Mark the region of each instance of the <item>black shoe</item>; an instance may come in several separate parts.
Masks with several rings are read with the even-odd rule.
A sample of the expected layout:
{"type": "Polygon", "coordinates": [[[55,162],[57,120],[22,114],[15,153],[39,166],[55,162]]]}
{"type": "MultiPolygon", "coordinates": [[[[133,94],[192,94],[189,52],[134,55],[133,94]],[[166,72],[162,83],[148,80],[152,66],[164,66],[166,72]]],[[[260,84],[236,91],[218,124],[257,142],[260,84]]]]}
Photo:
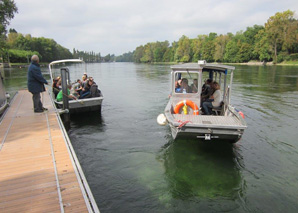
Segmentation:
{"type": "Polygon", "coordinates": [[[40,113],[44,112],[44,110],[34,110],[35,113],[40,113]]]}
{"type": "Polygon", "coordinates": [[[43,107],[42,109],[45,111],[48,111],[48,109],[43,107]]]}

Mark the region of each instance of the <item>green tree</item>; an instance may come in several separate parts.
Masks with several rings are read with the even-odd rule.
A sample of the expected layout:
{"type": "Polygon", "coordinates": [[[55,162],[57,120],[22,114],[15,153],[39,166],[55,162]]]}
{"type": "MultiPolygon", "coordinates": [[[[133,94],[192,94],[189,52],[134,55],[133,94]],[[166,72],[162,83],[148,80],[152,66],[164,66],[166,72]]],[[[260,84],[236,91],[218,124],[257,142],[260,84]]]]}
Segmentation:
{"type": "Polygon", "coordinates": [[[258,56],[259,60],[262,61],[269,61],[271,58],[272,52],[272,48],[271,50],[270,45],[266,35],[265,28],[264,30],[260,30],[256,36],[255,35],[256,41],[253,52],[254,54],[254,55],[258,56]]]}
{"type": "Polygon", "coordinates": [[[133,58],[134,62],[139,63],[141,62],[141,58],[143,57],[144,53],[144,46],[142,45],[138,47],[137,47],[133,54],[133,58]]]}
{"type": "Polygon", "coordinates": [[[140,61],[145,63],[149,63],[153,62],[154,58],[153,51],[153,45],[155,44],[151,43],[147,43],[144,47],[144,50],[142,58],[141,57],[140,61]]]}
{"type": "Polygon", "coordinates": [[[217,62],[223,62],[224,60],[225,49],[227,44],[231,38],[229,37],[231,36],[225,35],[222,35],[218,36],[215,40],[215,47],[214,60],[217,62]]]}
{"type": "Polygon", "coordinates": [[[233,62],[231,63],[237,62],[236,59],[237,54],[239,50],[238,47],[237,42],[235,40],[231,40],[227,43],[224,56],[224,61],[227,62],[233,62]]]}
{"type": "Polygon", "coordinates": [[[7,53],[6,49],[5,51],[6,41],[5,43],[7,29],[6,29],[8,25],[10,22],[10,20],[14,18],[14,14],[18,12],[18,9],[14,1],[15,0],[1,0],[0,3],[0,44],[0,50],[1,54],[7,53]]]}
{"type": "Polygon", "coordinates": [[[250,44],[243,42],[245,43],[241,43],[239,40],[238,45],[239,50],[236,57],[237,62],[246,62],[250,61],[251,58],[252,48],[250,44]]]}
{"type": "Polygon", "coordinates": [[[287,47],[286,42],[288,37],[291,37],[291,34],[289,32],[289,27],[290,23],[294,20],[293,16],[295,12],[288,10],[281,13],[277,13],[273,16],[270,17],[265,25],[265,28],[266,36],[269,42],[273,49],[274,53],[274,62],[277,62],[277,57],[278,51],[280,51],[283,47],[287,47]]]}
{"type": "Polygon", "coordinates": [[[191,43],[191,47],[193,55],[192,60],[193,62],[197,62],[199,60],[203,58],[201,58],[202,54],[202,49],[203,43],[205,40],[207,36],[205,35],[198,35],[197,38],[193,39],[191,43]]]}
{"type": "Polygon", "coordinates": [[[189,62],[191,58],[191,50],[190,39],[186,36],[184,35],[179,39],[178,44],[178,48],[176,49],[175,56],[175,61],[184,62],[189,62]]]}
{"type": "Polygon", "coordinates": [[[217,36],[217,34],[215,33],[210,33],[208,37],[207,36],[204,42],[203,41],[202,50],[202,59],[206,60],[208,62],[212,62],[214,61],[215,47],[215,40],[217,36]]]}
{"type": "Polygon", "coordinates": [[[243,34],[244,38],[244,42],[250,45],[251,48],[248,50],[246,50],[250,52],[250,59],[258,60],[258,55],[256,54],[254,54],[254,48],[256,44],[256,36],[259,32],[260,30],[264,30],[264,26],[259,25],[255,25],[252,27],[247,27],[246,31],[243,34]]]}
{"type": "Polygon", "coordinates": [[[163,61],[163,57],[167,50],[169,46],[169,42],[168,41],[160,42],[157,41],[153,47],[153,52],[154,62],[161,62],[163,61]]]}
{"type": "Polygon", "coordinates": [[[247,27],[246,31],[243,33],[244,39],[245,42],[251,45],[254,45],[256,41],[256,35],[257,35],[259,31],[264,29],[264,26],[260,25],[255,25],[252,27],[247,27]]]}

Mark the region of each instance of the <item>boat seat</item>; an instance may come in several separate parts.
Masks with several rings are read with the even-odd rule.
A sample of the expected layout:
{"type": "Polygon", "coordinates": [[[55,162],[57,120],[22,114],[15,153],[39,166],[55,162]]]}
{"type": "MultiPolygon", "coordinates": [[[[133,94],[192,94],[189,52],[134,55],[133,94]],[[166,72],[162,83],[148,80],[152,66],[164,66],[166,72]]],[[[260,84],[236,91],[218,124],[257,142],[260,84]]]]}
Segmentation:
{"type": "Polygon", "coordinates": [[[224,104],[223,100],[222,102],[221,100],[220,106],[216,107],[214,107],[212,108],[212,112],[216,113],[214,114],[217,115],[221,115],[222,113],[223,108],[224,104]]]}

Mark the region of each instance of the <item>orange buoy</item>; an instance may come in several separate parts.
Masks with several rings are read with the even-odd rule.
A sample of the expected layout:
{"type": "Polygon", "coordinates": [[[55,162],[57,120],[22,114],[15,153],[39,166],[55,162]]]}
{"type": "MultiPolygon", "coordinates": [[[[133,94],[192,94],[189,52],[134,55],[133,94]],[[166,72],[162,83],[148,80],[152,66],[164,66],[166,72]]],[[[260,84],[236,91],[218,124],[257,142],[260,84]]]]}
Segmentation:
{"type": "Polygon", "coordinates": [[[186,105],[191,107],[193,110],[193,115],[199,115],[199,112],[198,107],[193,101],[189,100],[184,100],[179,102],[178,102],[175,107],[174,109],[174,113],[177,114],[178,114],[182,106],[186,105]]]}

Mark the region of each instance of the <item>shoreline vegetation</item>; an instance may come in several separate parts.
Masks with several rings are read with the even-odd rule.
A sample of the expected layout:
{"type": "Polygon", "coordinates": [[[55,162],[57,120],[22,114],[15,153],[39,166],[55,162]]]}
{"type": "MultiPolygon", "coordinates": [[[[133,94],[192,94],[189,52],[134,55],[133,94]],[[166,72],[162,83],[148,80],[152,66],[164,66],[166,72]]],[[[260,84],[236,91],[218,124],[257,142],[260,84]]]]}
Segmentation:
{"type": "Polygon", "coordinates": [[[226,34],[219,34],[212,32],[192,38],[182,35],[180,39],[171,43],[167,40],[163,41],[150,42],[144,45],[137,46],[134,51],[117,56],[113,54],[109,54],[105,56],[101,56],[100,52],[89,51],[80,51],[74,48],[72,52],[59,44],[53,39],[41,37],[33,37],[29,34],[25,35],[19,33],[14,29],[9,29],[8,35],[6,29],[7,25],[17,11],[17,7],[12,0],[8,0],[12,5],[6,5],[8,14],[6,20],[2,21],[4,27],[0,33],[0,61],[5,67],[14,66],[18,67],[26,66],[29,62],[32,55],[38,55],[41,62],[48,63],[52,61],[73,58],[78,58],[83,60],[88,63],[115,62],[129,62],[153,64],[171,64],[195,62],[201,59],[208,61],[210,63],[217,63],[239,65],[257,65],[261,66],[266,65],[283,65],[287,66],[292,65],[298,65],[298,19],[295,18],[295,12],[290,10],[279,12],[269,18],[264,25],[255,25],[244,30],[239,31],[234,34],[230,32],[226,34]]]}
{"type": "MultiPolygon", "coordinates": [[[[210,62],[212,63],[219,64],[236,65],[255,66],[298,66],[298,61],[285,61],[281,63],[274,64],[271,60],[271,62],[250,61],[249,62],[241,63],[224,63],[210,62]]],[[[29,63],[10,63],[10,67],[15,68],[24,68],[29,66],[29,63]]],[[[181,63],[182,62],[153,62],[148,64],[159,65],[173,65],[181,63]]],[[[41,63],[39,64],[43,67],[47,67],[49,63],[41,63]]],[[[2,65],[4,64],[0,63],[0,67],[4,67],[2,65]]],[[[128,63],[126,62],[117,62],[120,63],[128,63]]],[[[107,63],[113,63],[111,62],[104,62],[107,63]]],[[[94,62],[88,62],[90,63],[94,63],[94,62]]],[[[135,63],[133,62],[128,62],[131,63],[135,63]]],[[[96,62],[95,63],[99,63],[100,62],[96,62]]]]}

